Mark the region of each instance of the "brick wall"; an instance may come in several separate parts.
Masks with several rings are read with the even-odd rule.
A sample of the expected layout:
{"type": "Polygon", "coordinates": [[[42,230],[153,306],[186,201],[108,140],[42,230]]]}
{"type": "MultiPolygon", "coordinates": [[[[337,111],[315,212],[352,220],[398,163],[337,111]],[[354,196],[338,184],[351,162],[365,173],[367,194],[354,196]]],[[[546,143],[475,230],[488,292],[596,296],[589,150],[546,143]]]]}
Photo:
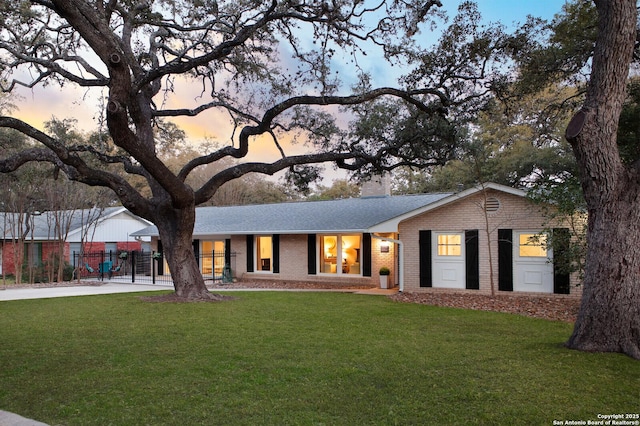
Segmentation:
{"type": "MultiPolygon", "coordinates": [[[[329,283],[339,286],[357,285],[362,286],[378,286],[378,268],[384,264],[376,259],[376,254],[380,251],[376,248],[377,240],[372,240],[372,278],[346,274],[340,275],[308,274],[308,236],[304,234],[299,235],[284,234],[280,236],[280,273],[272,273],[258,272],[248,273],[246,267],[246,236],[232,236],[231,241],[232,251],[236,252],[236,269],[233,276],[245,281],[257,280],[280,281],[300,281],[316,283],[329,283]]],[[[391,263],[383,263],[393,269],[391,263]]]]}
{"type": "MultiPolygon", "coordinates": [[[[494,197],[500,201],[499,210],[487,214],[488,224],[484,212],[484,195],[480,193],[412,218],[401,223],[399,227],[400,236],[405,245],[405,292],[452,291],[447,289],[421,288],[419,284],[419,230],[463,232],[474,229],[479,230],[479,251],[480,293],[489,294],[491,290],[491,272],[493,271],[494,288],[498,294],[498,246],[497,231],[501,228],[519,230],[541,231],[545,227],[562,227],[561,223],[549,224],[535,205],[522,197],[501,192],[489,190],[486,196],[494,197]]],[[[581,287],[575,286],[578,282],[576,277],[572,277],[571,295],[579,298],[581,294],[581,287]]],[[[527,294],[519,292],[505,292],[512,295],[527,294]]],[[[473,293],[479,290],[465,290],[473,293]]]]}
{"type": "MultiPolygon", "coordinates": [[[[42,261],[48,261],[57,257],[59,251],[60,243],[56,242],[42,242],[42,261]]],[[[70,260],[70,248],[68,243],[61,243],[64,245],[63,250],[63,257],[64,261],[69,262],[70,260]]]]}
{"type": "Polygon", "coordinates": [[[117,242],[116,245],[118,251],[140,251],[142,247],[141,242],[137,241],[129,241],[125,242],[117,242]]]}
{"type": "MultiPolygon", "coordinates": [[[[4,241],[2,248],[2,269],[3,273],[12,275],[15,274],[15,262],[14,255],[15,245],[10,241],[4,241]]],[[[41,261],[48,262],[58,254],[59,242],[41,242],[42,252],[42,256],[41,261]]],[[[141,250],[141,242],[133,241],[135,242],[117,242],[117,250],[128,251],[141,250]]],[[[104,242],[85,243],[84,249],[85,253],[94,253],[103,252],[106,246],[104,242]]],[[[64,243],[64,261],[71,263],[70,255],[71,256],[69,243],[64,243]]],[[[25,251],[25,260],[27,255],[25,251]]]]}
{"type": "Polygon", "coordinates": [[[86,253],[97,253],[104,252],[106,249],[106,244],[103,242],[87,242],[89,243],[84,243],[83,248],[83,252],[86,253]]]}
{"type": "MultiPolygon", "coordinates": [[[[2,270],[4,274],[14,275],[16,270],[14,253],[17,245],[10,241],[4,241],[2,245],[2,270]]],[[[46,262],[50,261],[55,256],[57,256],[59,244],[58,242],[34,242],[37,244],[41,244],[42,250],[41,255],[43,256],[38,261],[46,262]]],[[[64,260],[69,263],[70,257],[69,243],[64,243],[64,260]]],[[[27,250],[25,250],[23,263],[26,263],[28,255],[27,250]]],[[[30,240],[27,245],[31,244],[30,240]]]]}
{"type": "Polygon", "coordinates": [[[11,275],[15,274],[15,259],[14,255],[15,251],[15,244],[9,241],[4,241],[3,244],[2,255],[2,259],[3,273],[6,274],[11,275]]]}

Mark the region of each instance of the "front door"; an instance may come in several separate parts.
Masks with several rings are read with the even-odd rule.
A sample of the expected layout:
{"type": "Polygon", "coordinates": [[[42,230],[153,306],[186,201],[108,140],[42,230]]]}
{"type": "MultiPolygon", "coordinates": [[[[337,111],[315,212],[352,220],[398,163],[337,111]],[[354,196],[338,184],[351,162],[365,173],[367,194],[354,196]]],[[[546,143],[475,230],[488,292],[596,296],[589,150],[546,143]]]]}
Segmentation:
{"type": "Polygon", "coordinates": [[[464,233],[450,232],[435,232],[432,244],[433,260],[433,287],[450,288],[465,289],[465,256],[464,233]]]}
{"type": "Polygon", "coordinates": [[[534,232],[515,232],[514,239],[514,291],[529,292],[553,293],[553,266],[551,249],[547,247],[547,235],[534,232]]]}

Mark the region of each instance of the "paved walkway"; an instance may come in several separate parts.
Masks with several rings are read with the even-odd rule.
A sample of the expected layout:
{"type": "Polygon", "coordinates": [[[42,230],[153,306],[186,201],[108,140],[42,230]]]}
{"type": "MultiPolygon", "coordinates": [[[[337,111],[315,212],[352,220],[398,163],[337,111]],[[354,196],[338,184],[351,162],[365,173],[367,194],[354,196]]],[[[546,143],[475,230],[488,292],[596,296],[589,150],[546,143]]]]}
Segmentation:
{"type": "Polygon", "coordinates": [[[0,410],[0,426],[48,426],[47,424],[30,419],[8,412],[0,410]]]}
{"type": "Polygon", "coordinates": [[[111,283],[109,282],[99,286],[79,286],[35,288],[19,288],[15,289],[9,288],[3,290],[0,286],[0,301],[49,298],[77,296],[138,292],[174,289],[172,285],[158,284],[154,285],[150,284],[129,284],[111,283]]]}

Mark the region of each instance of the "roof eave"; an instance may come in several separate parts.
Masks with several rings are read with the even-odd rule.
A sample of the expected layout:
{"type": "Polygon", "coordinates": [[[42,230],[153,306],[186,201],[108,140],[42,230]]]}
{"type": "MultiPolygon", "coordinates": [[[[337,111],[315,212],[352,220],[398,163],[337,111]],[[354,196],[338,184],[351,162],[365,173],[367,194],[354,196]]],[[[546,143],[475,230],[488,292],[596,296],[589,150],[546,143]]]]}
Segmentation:
{"type": "Polygon", "coordinates": [[[403,221],[426,212],[439,208],[448,204],[468,197],[488,189],[504,192],[513,195],[522,197],[526,197],[526,192],[518,189],[495,183],[486,183],[486,184],[466,189],[466,190],[450,195],[426,206],[421,207],[388,220],[369,228],[371,233],[397,232],[399,228],[399,224],[403,221]]]}
{"type": "Polygon", "coordinates": [[[335,234],[358,233],[365,233],[370,232],[369,229],[308,229],[304,230],[248,230],[226,231],[219,232],[197,233],[193,234],[194,238],[198,237],[199,238],[210,236],[223,235],[237,236],[238,235],[296,235],[319,234],[335,234]]]}

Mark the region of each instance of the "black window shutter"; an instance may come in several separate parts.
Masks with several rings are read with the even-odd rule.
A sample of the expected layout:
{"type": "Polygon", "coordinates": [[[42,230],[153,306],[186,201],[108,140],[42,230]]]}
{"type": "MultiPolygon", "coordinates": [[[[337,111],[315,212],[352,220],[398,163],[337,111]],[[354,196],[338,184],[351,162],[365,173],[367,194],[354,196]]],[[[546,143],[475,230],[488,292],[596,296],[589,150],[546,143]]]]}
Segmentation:
{"type": "Polygon", "coordinates": [[[231,266],[231,239],[225,239],[225,265],[231,266]]]}
{"type": "Polygon", "coordinates": [[[511,229],[498,229],[498,288],[502,291],[513,291],[513,233],[511,229]]]}
{"type": "Polygon", "coordinates": [[[308,234],[308,275],[317,275],[316,250],[316,234],[308,234]]]}
{"type": "Polygon", "coordinates": [[[420,287],[432,287],[433,283],[432,270],[432,232],[429,230],[421,230],[419,233],[419,255],[420,283],[420,287]]]}
{"type": "Polygon", "coordinates": [[[479,290],[479,234],[478,230],[465,230],[465,271],[466,289],[470,289],[479,290]]]}
{"type": "Polygon", "coordinates": [[[566,228],[553,229],[552,239],[553,251],[553,257],[554,261],[553,265],[554,271],[554,293],[559,294],[570,294],[570,275],[567,271],[567,266],[569,253],[568,253],[570,241],[570,231],[566,228]]]}
{"type": "Polygon", "coordinates": [[[371,234],[367,233],[363,233],[363,245],[362,249],[363,257],[362,255],[363,276],[372,277],[372,267],[371,238],[371,234]]]}
{"type": "Polygon", "coordinates": [[[246,235],[246,266],[247,272],[254,272],[254,252],[253,248],[254,244],[254,235],[246,235]]]}
{"type": "Polygon", "coordinates": [[[273,262],[272,268],[272,272],[275,273],[279,273],[280,253],[279,254],[280,248],[280,235],[275,233],[272,237],[273,262]]]}
{"type": "Polygon", "coordinates": [[[160,259],[156,262],[157,266],[157,272],[159,276],[164,275],[164,261],[163,248],[162,241],[158,240],[157,252],[160,253],[160,259]]]}

